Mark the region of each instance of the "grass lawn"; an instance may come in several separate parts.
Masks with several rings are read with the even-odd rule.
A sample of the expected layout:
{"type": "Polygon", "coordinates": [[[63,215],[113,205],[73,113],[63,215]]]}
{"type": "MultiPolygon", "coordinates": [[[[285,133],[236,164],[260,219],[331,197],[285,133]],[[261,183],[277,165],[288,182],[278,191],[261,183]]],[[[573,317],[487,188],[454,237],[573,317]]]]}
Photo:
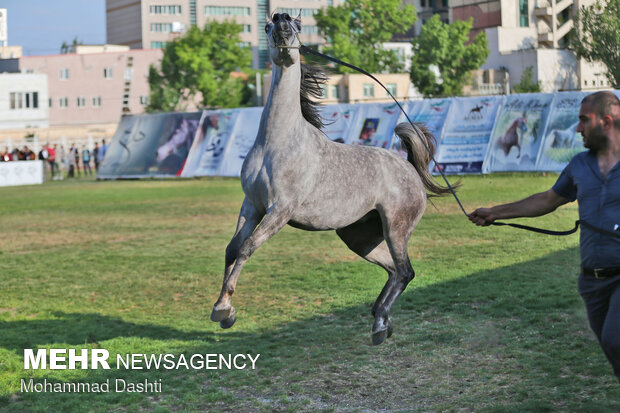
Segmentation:
{"type": "MultiPolygon", "coordinates": [[[[533,411],[620,412],[620,388],[589,327],[576,284],[579,263],[578,236],[550,237],[505,227],[479,228],[469,223],[451,198],[434,199],[412,238],[409,250],[417,276],[393,308],[394,335],[380,346],[370,346],[371,306],[386,280],[383,270],[358,258],[331,232],[305,232],[288,227],[259,249],[244,267],[233,301],[237,311],[237,323],[228,331],[208,319],[222,283],[225,247],[232,235],[243,196],[238,179],[203,179],[189,180],[96,182],[91,180],[52,182],[39,186],[0,188],[0,411],[232,411],[239,412],[308,411],[361,412],[384,411],[490,411],[513,412],[533,411]],[[162,369],[138,370],[117,369],[116,354],[170,354],[177,356],[201,354],[260,354],[255,370],[162,369]],[[108,349],[111,369],[23,370],[25,348],[108,349]],[[56,383],[161,380],[161,392],[57,393],[20,391],[21,380],[56,383]]],[[[464,177],[460,194],[467,210],[508,201],[551,187],[558,175],[507,174],[464,177]]],[[[515,221],[559,230],[572,228],[577,215],[577,204],[570,204],[543,218],[515,221]]]]}

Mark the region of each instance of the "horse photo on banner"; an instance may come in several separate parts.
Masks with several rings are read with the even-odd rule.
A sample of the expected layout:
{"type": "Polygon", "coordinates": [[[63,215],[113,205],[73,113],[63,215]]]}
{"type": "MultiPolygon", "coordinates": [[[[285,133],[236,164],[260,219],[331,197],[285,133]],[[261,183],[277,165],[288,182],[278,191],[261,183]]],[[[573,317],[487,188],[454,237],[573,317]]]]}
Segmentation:
{"type": "Polygon", "coordinates": [[[201,117],[197,133],[181,175],[182,177],[205,176],[213,176],[218,174],[219,167],[229,139],[231,131],[236,121],[238,110],[232,110],[204,111],[201,117]]]}
{"type": "Polygon", "coordinates": [[[442,168],[443,172],[449,174],[472,173],[480,173],[498,110],[503,98],[502,96],[485,96],[480,97],[454,98],[445,121],[445,129],[435,157],[438,163],[437,168],[442,168]]]}
{"type": "Polygon", "coordinates": [[[578,118],[581,100],[589,94],[586,92],[557,92],[554,96],[551,108],[551,113],[546,127],[542,146],[537,163],[537,170],[544,171],[562,171],[569,161],[578,153],[587,150],[584,146],[581,134],[576,131],[579,120],[578,118]]]}
{"type": "Polygon", "coordinates": [[[104,179],[153,177],[174,177],[180,174],[194,139],[201,113],[169,113],[133,116],[123,117],[101,164],[97,176],[104,179]]]}
{"type": "Polygon", "coordinates": [[[497,117],[483,165],[483,173],[502,171],[531,171],[536,170],[536,164],[542,145],[543,135],[553,98],[553,94],[517,94],[506,97],[497,117]]]}

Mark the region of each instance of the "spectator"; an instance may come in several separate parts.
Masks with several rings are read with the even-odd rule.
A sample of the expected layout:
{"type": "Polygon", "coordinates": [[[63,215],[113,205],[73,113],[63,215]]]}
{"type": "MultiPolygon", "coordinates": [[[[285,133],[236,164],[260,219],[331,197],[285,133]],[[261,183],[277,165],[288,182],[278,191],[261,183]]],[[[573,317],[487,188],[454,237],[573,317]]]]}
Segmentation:
{"type": "Polygon", "coordinates": [[[102,144],[98,151],[98,159],[99,165],[103,160],[107,151],[108,146],[105,142],[105,139],[103,139],[102,142],[102,144]]]}
{"type": "Polygon", "coordinates": [[[11,161],[13,160],[13,156],[11,152],[9,152],[9,148],[5,146],[5,150],[0,154],[0,161],[7,162],[11,161]]]}
{"type": "Polygon", "coordinates": [[[72,144],[68,152],[67,158],[68,170],[68,177],[72,178],[75,177],[76,155],[75,157],[76,152],[76,148],[75,148],[74,144],[72,144]]]}
{"type": "Polygon", "coordinates": [[[54,147],[48,146],[48,161],[50,165],[52,179],[56,179],[56,167],[57,167],[55,159],[56,153],[56,145],[52,146],[54,147]]]}
{"type": "Polygon", "coordinates": [[[75,160],[75,164],[76,176],[79,176],[80,174],[80,154],[79,150],[77,146],[73,146],[73,153],[75,160]]]}
{"type": "Polygon", "coordinates": [[[92,170],[90,165],[90,161],[91,155],[89,150],[83,144],[82,156],[82,160],[84,175],[86,176],[88,170],[88,175],[92,175],[92,170]]]}
{"type": "Polygon", "coordinates": [[[99,153],[99,147],[97,142],[95,142],[95,144],[94,148],[92,152],[92,156],[95,164],[95,170],[97,173],[99,166],[99,160],[98,155],[99,157],[98,151],[99,153]]]}
{"type": "Polygon", "coordinates": [[[34,152],[27,146],[25,146],[23,152],[22,159],[20,160],[36,160],[36,156],[34,152]]]}

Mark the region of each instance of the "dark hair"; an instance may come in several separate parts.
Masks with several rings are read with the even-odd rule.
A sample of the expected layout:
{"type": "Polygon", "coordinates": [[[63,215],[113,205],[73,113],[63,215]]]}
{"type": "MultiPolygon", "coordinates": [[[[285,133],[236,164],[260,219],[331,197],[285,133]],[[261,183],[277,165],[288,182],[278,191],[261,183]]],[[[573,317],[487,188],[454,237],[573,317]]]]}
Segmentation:
{"type": "Polygon", "coordinates": [[[324,120],[319,112],[320,102],[312,99],[319,99],[323,97],[323,90],[322,86],[327,82],[327,77],[325,73],[320,67],[305,64],[301,63],[301,70],[300,97],[302,115],[307,121],[318,129],[322,129],[325,125],[324,120]]]}
{"type": "Polygon", "coordinates": [[[620,116],[614,118],[614,111],[612,106],[618,106],[620,110],[620,100],[613,92],[607,91],[598,91],[587,96],[582,100],[581,104],[591,104],[593,111],[597,116],[602,117],[609,115],[612,117],[614,124],[614,128],[620,129],[620,116]]]}

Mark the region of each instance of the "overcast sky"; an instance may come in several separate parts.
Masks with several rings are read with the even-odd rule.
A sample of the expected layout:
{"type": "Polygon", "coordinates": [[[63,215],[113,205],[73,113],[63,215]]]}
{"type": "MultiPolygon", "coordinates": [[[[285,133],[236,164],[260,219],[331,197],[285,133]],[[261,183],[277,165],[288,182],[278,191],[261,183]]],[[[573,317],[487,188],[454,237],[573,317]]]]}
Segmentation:
{"type": "Polygon", "coordinates": [[[0,8],[7,9],[8,21],[8,46],[23,46],[23,55],[59,54],[63,40],[70,44],[76,36],[83,44],[104,44],[106,39],[105,18],[105,0],[0,0],[0,8]]]}

